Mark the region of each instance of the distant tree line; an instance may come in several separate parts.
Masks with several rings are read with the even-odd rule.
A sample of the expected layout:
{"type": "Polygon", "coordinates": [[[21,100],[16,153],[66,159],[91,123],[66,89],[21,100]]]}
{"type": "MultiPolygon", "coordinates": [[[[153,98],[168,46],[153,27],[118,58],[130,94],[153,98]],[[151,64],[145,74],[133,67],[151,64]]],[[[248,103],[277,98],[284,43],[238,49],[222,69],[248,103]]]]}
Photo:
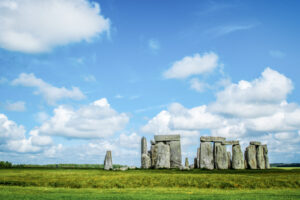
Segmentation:
{"type": "Polygon", "coordinates": [[[11,165],[13,164],[7,161],[0,161],[0,168],[12,168],[13,165],[11,165]]]}
{"type": "Polygon", "coordinates": [[[270,164],[271,166],[272,167],[300,167],[300,163],[287,163],[289,164],[283,163],[274,163],[270,164]]]}

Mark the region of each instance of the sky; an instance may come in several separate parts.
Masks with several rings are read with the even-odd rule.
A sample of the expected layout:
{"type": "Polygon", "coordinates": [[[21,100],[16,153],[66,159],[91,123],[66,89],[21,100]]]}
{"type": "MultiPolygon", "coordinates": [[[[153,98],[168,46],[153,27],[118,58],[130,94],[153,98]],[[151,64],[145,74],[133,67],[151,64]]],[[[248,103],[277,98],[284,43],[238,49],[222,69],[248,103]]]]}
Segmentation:
{"type": "Polygon", "coordinates": [[[106,150],[112,150],[113,163],[140,166],[140,138],[146,136],[149,145],[155,134],[181,134],[182,158],[188,157],[191,164],[200,144],[200,136],[212,135],[225,137],[229,140],[240,140],[243,151],[251,140],[268,144],[270,163],[285,163],[300,162],[300,50],[299,1],[260,0],[236,1],[191,0],[187,1],[171,0],[134,0],[128,1],[114,0],[0,0],[0,159],[16,163],[37,164],[60,163],[103,163],[106,150]]]}

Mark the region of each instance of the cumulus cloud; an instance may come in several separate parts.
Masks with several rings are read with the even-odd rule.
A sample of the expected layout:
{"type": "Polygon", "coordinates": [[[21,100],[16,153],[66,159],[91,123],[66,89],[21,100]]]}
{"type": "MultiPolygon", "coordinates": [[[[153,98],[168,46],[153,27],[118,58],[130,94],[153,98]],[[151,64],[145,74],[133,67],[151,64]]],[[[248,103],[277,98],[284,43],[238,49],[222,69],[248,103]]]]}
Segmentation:
{"type": "Polygon", "coordinates": [[[83,106],[76,110],[70,107],[61,105],[54,109],[54,115],[50,119],[45,121],[41,126],[37,128],[40,134],[45,135],[54,135],[61,136],[69,138],[83,138],[87,139],[92,138],[106,138],[114,135],[115,132],[122,130],[129,121],[129,117],[124,113],[119,113],[110,107],[110,105],[105,98],[103,98],[92,103],[88,105],[83,106]]]}
{"type": "Polygon", "coordinates": [[[190,80],[190,88],[197,91],[198,92],[202,92],[208,87],[207,83],[205,83],[198,80],[200,79],[194,78],[190,80]]]}
{"type": "Polygon", "coordinates": [[[5,108],[6,110],[11,111],[22,112],[26,110],[26,106],[25,105],[26,103],[22,101],[19,101],[15,102],[11,102],[13,103],[8,102],[6,103],[5,108]]]}
{"type": "Polygon", "coordinates": [[[99,4],[94,1],[90,2],[86,0],[4,0],[0,2],[0,47],[10,50],[31,53],[38,53],[48,51],[57,46],[64,45],[74,42],[78,42],[83,40],[90,41],[95,37],[102,33],[108,33],[110,28],[110,23],[109,19],[104,17],[101,13],[99,4]]]}
{"type": "Polygon", "coordinates": [[[182,59],[178,61],[175,61],[171,67],[166,71],[163,74],[165,78],[169,79],[173,78],[178,79],[183,79],[193,75],[197,75],[206,73],[211,71],[215,69],[218,65],[218,57],[215,53],[211,52],[209,53],[205,53],[202,55],[198,54],[198,53],[192,56],[187,56],[182,59]]]}
{"type": "Polygon", "coordinates": [[[60,87],[62,88],[55,87],[39,78],[35,77],[35,75],[31,73],[29,74],[25,73],[21,73],[18,78],[12,81],[12,85],[21,85],[27,87],[33,87],[37,90],[33,93],[37,95],[39,94],[42,95],[45,100],[46,100],[48,104],[53,105],[55,105],[56,101],[60,100],[61,99],[68,98],[76,100],[79,100],[85,98],[84,94],[80,91],[80,89],[76,87],[72,87],[72,89],[67,89],[64,87],[60,87]]]}

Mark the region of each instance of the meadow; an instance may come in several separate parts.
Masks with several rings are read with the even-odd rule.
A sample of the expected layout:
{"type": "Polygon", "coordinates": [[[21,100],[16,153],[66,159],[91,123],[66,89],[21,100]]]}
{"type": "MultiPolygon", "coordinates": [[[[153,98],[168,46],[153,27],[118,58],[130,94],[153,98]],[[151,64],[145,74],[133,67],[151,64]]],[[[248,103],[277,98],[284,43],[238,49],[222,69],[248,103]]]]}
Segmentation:
{"type": "Polygon", "coordinates": [[[0,169],[0,199],[106,199],[300,199],[300,169],[296,168],[289,168],[289,170],[278,168],[267,170],[215,170],[211,171],[196,169],[188,171],[172,170],[146,170],[110,171],[105,171],[101,169],[61,169],[31,168],[21,169],[15,168],[13,169],[0,169]]]}

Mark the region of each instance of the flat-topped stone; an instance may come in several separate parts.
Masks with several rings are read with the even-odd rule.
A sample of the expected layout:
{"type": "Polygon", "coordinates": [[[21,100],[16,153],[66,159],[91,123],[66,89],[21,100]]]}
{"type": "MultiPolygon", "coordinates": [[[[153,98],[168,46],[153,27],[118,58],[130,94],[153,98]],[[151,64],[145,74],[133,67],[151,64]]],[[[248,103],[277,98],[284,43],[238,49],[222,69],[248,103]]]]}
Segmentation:
{"type": "Polygon", "coordinates": [[[156,142],[172,141],[180,141],[180,135],[155,135],[154,138],[156,142]]]}
{"type": "Polygon", "coordinates": [[[239,141],[222,141],[221,144],[224,145],[239,145],[239,141]]]}
{"type": "Polygon", "coordinates": [[[226,140],[227,139],[223,137],[219,137],[207,136],[201,136],[200,139],[201,142],[222,142],[226,140]]]}
{"type": "Polygon", "coordinates": [[[255,141],[250,141],[250,145],[261,145],[261,142],[255,141]]]}

